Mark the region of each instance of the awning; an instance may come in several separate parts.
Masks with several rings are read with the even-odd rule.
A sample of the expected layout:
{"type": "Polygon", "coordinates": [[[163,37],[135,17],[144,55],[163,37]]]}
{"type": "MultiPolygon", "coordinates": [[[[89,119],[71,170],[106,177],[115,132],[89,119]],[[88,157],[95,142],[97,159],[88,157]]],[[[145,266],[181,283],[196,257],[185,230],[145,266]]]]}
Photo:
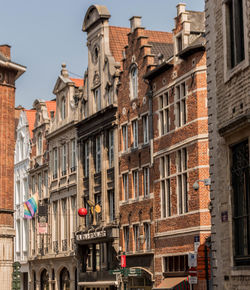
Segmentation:
{"type": "Polygon", "coordinates": [[[116,281],[87,281],[89,282],[85,281],[83,282],[78,282],[78,285],[81,286],[103,286],[116,285],[116,281]]]}
{"type": "Polygon", "coordinates": [[[153,288],[153,289],[162,290],[189,290],[190,288],[189,284],[187,280],[187,277],[168,277],[170,278],[165,278],[158,287],[153,288]]]}

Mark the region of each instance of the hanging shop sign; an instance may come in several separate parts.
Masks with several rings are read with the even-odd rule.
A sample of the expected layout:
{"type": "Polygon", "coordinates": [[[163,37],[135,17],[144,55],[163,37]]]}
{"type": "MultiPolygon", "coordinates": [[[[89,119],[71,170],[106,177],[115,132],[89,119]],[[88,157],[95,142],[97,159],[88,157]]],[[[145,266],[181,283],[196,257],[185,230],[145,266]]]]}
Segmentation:
{"type": "Polygon", "coordinates": [[[38,234],[47,234],[48,232],[48,223],[44,222],[39,222],[38,225],[38,234]]]}
{"type": "Polygon", "coordinates": [[[105,230],[101,230],[103,231],[100,231],[88,233],[82,234],[84,233],[79,234],[79,232],[76,236],[76,240],[79,241],[88,240],[104,237],[108,236],[107,235],[107,234],[105,230]]]}

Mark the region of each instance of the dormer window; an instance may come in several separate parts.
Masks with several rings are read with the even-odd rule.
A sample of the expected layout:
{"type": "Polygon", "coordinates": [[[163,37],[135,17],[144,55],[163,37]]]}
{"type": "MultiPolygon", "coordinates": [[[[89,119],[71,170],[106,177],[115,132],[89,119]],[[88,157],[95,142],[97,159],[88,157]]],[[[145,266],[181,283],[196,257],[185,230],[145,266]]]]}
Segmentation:
{"type": "Polygon", "coordinates": [[[138,70],[137,66],[134,65],[131,70],[130,75],[131,91],[131,99],[134,99],[138,97],[138,70]]]}
{"type": "Polygon", "coordinates": [[[64,120],[66,116],[66,102],[65,97],[63,97],[61,103],[61,119],[64,120]]]}

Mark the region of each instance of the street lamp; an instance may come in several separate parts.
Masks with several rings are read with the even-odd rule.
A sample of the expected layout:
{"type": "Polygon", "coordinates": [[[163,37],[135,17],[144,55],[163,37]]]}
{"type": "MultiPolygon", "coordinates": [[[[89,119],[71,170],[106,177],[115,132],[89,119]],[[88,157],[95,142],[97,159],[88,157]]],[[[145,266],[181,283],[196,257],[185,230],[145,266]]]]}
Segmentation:
{"type": "Polygon", "coordinates": [[[193,185],[193,188],[196,192],[199,188],[199,182],[203,182],[205,186],[207,186],[211,185],[211,179],[209,178],[206,179],[198,180],[197,179],[193,185]]]}

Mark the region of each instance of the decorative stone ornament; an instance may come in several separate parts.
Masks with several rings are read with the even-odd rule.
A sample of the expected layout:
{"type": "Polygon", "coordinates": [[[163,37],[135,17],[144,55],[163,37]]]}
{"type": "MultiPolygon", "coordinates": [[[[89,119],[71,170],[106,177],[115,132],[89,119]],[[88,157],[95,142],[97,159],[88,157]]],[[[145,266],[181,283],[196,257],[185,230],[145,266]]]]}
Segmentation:
{"type": "Polygon", "coordinates": [[[86,208],[80,208],[78,211],[78,215],[81,217],[86,216],[88,212],[86,208]]]}

